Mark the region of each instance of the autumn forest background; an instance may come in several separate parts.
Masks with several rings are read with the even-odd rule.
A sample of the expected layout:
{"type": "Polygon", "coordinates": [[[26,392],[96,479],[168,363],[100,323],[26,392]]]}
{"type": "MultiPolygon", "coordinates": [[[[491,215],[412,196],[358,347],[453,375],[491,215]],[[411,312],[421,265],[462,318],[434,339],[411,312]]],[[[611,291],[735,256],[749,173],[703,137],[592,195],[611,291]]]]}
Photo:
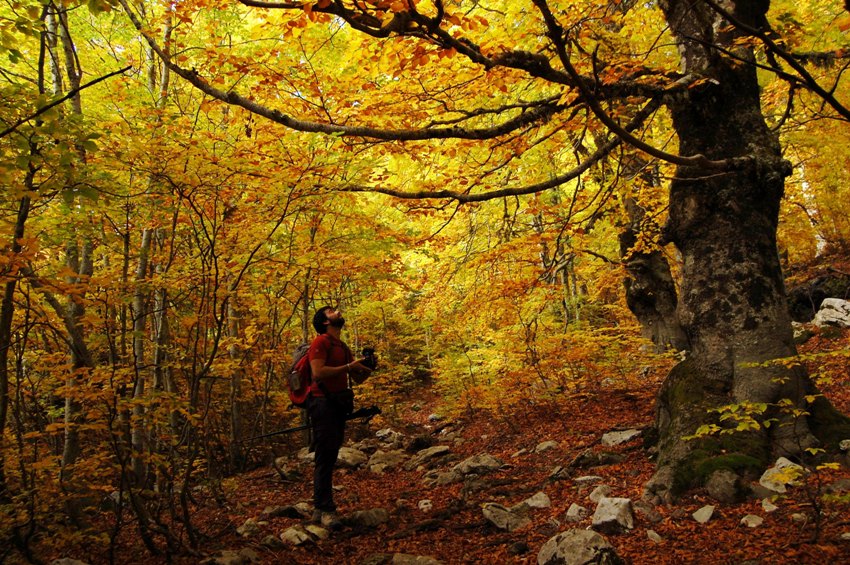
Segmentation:
{"type": "MultiPolygon", "coordinates": [[[[262,468],[293,443],[249,442],[255,436],[299,423],[282,381],[295,345],[312,338],[311,313],[324,303],[341,307],[348,321],[344,336],[353,349],[374,346],[382,365],[357,396],[384,409],[376,425],[423,423],[410,406],[426,405],[444,417],[524,426],[532,403],[553,414],[570,401],[614,389],[651,397],[679,356],[675,335],[662,339],[635,314],[633,258],[664,257],[678,286],[683,258],[663,234],[669,211],[668,190],[680,163],[647,154],[634,145],[613,143],[575,89],[560,88],[525,74],[505,56],[493,67],[476,60],[476,52],[436,46],[399,26],[418,3],[367,1],[361,6],[367,34],[331,9],[342,1],[304,4],[195,0],[165,2],[5,0],[0,7],[0,283],[3,287],[0,338],[0,559],[42,562],[64,546],[122,562],[121,549],[133,544],[137,555],[186,555],[205,543],[199,489],[220,502],[233,478],[262,468]],[[468,128],[470,135],[429,138],[418,130],[468,128]],[[544,99],[569,119],[559,117],[531,101],[544,99]],[[110,496],[124,502],[106,507],[99,503],[110,496]]],[[[850,129],[847,118],[850,13],[839,1],[771,2],[768,20],[795,63],[774,64],[764,38],[737,40],[756,53],[762,111],[792,167],[779,210],[777,249],[788,289],[804,286],[823,273],[846,273],[850,230],[850,129]]],[[[643,94],[674,75],[678,51],[655,3],[599,2],[550,3],[575,24],[569,49],[600,85],[641,82],[644,67],[666,68],[634,91],[643,94]]],[[[438,7],[443,29],[476,36],[480,53],[542,50],[539,2],[457,2],[420,3],[423,13],[438,7]]],[[[606,106],[607,114],[642,142],[672,155],[679,144],[671,115],[659,106],[639,109],[624,85],[621,99],[606,106]]],[[[818,383],[846,379],[846,335],[838,334],[806,361],[818,383]]]]}

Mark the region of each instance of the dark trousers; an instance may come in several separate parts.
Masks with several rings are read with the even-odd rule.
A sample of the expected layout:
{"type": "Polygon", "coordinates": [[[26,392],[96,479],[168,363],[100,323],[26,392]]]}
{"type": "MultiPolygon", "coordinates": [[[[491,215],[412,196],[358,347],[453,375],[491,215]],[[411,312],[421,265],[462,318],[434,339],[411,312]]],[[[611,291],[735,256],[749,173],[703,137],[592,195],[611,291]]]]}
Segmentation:
{"type": "Polygon", "coordinates": [[[333,494],[332,474],[344,439],[345,423],[344,414],[335,406],[325,398],[314,397],[310,399],[309,413],[313,427],[313,445],[315,458],[314,479],[314,507],[319,510],[331,512],[336,510],[333,494]]]}

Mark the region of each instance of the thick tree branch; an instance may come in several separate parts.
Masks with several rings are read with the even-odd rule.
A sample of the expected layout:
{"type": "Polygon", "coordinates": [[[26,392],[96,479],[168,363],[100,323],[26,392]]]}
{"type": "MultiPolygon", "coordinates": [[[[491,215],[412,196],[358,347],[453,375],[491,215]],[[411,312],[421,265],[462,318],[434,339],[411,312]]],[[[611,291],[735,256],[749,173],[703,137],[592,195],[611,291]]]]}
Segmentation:
{"type": "MultiPolygon", "coordinates": [[[[465,38],[458,38],[440,27],[445,15],[442,2],[435,2],[439,12],[434,18],[428,18],[412,10],[398,13],[387,23],[365,11],[354,11],[346,8],[337,0],[324,7],[314,4],[309,7],[311,11],[335,15],[343,19],[355,29],[376,38],[385,38],[393,35],[418,37],[438,47],[455,50],[486,69],[497,67],[513,68],[555,84],[575,86],[573,77],[553,68],[545,55],[519,50],[507,51],[491,57],[485,56],[477,45],[465,38]]],[[[622,80],[612,85],[604,85],[601,90],[612,96],[655,96],[662,88],[655,85],[622,80]]],[[[238,0],[245,6],[271,9],[304,10],[308,3],[272,2],[261,0],[238,0]]],[[[658,75],[653,71],[647,69],[644,74],[658,75]]],[[[593,84],[593,79],[581,78],[589,84],[593,84]]]]}
{"type": "Polygon", "coordinates": [[[778,56],[798,73],[806,87],[820,97],[846,120],[850,121],[850,109],[841,104],[831,93],[824,89],[795,56],[782,48],[765,32],[750,25],[738,18],[713,0],[703,0],[706,4],[738,29],[762,41],[768,50],[778,56]]]}
{"type": "MultiPolygon", "coordinates": [[[[352,185],[336,187],[336,190],[350,192],[372,192],[384,194],[406,200],[441,199],[454,200],[460,203],[482,202],[506,197],[527,195],[542,192],[562,185],[577,178],[591,167],[606,157],[623,142],[619,136],[615,136],[602,145],[593,153],[571,170],[550,180],[522,187],[510,188],[475,194],[445,190],[408,192],[387,188],[352,185]]],[[[642,125],[661,105],[660,98],[651,101],[637,113],[630,123],[623,128],[626,131],[633,131],[642,125]]]]}
{"type": "Polygon", "coordinates": [[[305,10],[333,15],[344,20],[354,29],[375,38],[387,38],[394,34],[419,37],[444,48],[452,48],[477,63],[489,68],[493,67],[493,62],[483,55],[478,47],[470,42],[458,39],[439,27],[445,15],[443,4],[440,0],[435,1],[438,12],[435,17],[429,18],[419,13],[412,7],[406,11],[395,13],[392,19],[386,22],[362,8],[356,11],[345,7],[340,0],[319,3],[269,2],[262,0],[239,0],[244,6],[272,9],[305,10]]]}
{"type": "Polygon", "coordinates": [[[543,16],[548,30],[547,34],[555,47],[561,61],[568,74],[573,78],[582,98],[600,121],[611,131],[625,142],[639,150],[644,152],[653,157],[681,166],[702,168],[712,170],[729,171],[742,169],[752,162],[752,157],[741,157],[717,161],[711,160],[703,155],[685,156],[674,155],[660,150],[636,137],[622,127],[602,108],[596,95],[591,90],[574,67],[566,50],[564,39],[564,31],[554,16],[545,0],[532,0],[543,16]]]}
{"type": "MultiPolygon", "coordinates": [[[[438,19],[425,17],[414,11],[398,13],[391,22],[382,25],[378,18],[364,11],[352,11],[336,0],[326,6],[312,5],[311,10],[335,15],[344,19],[354,28],[377,37],[384,37],[392,33],[417,36],[443,47],[456,49],[489,69],[497,64],[525,70],[531,74],[549,81],[577,88],[583,100],[602,123],[625,142],[654,157],[674,164],[718,171],[740,170],[752,162],[750,156],[717,161],[713,161],[701,155],[686,157],[666,153],[640,140],[608,115],[599,104],[601,89],[592,91],[591,87],[595,82],[580,75],[572,65],[566,54],[562,31],[544,0],[534,0],[546,19],[550,37],[567,72],[554,71],[546,58],[522,52],[511,52],[494,59],[485,58],[474,44],[455,38],[440,28],[438,19]],[[392,25],[396,18],[404,18],[404,25],[392,25]]],[[[194,70],[187,70],[174,63],[145,30],[141,22],[125,0],[118,0],[134,25],[168,68],[211,97],[242,108],[296,131],[389,141],[407,141],[449,139],[485,140],[495,138],[550,119],[569,107],[546,100],[495,127],[481,128],[463,128],[459,127],[437,128],[425,127],[405,129],[385,129],[361,126],[349,126],[298,119],[257,103],[233,91],[225,91],[211,85],[194,70]]],[[[686,86],[689,78],[685,77],[664,91],[669,95],[686,86]]],[[[305,7],[296,3],[264,4],[268,7],[292,9],[305,7]]],[[[454,198],[463,195],[447,192],[445,196],[432,196],[436,198],[454,198]]],[[[240,0],[245,5],[256,5],[255,0],[240,0]]],[[[546,189],[529,187],[528,191],[533,192],[546,189]]]]}
{"type": "Polygon", "coordinates": [[[133,24],[168,68],[206,94],[228,104],[241,107],[255,114],[294,130],[309,133],[318,133],[390,141],[406,141],[448,139],[484,140],[501,136],[533,124],[547,121],[568,107],[545,100],[498,125],[486,128],[463,128],[459,127],[435,128],[385,129],[361,126],[348,126],[297,119],[257,103],[233,91],[225,91],[211,85],[195,71],[183,68],[174,62],[145,30],[143,25],[125,0],[119,0],[133,24]]]}
{"type": "Polygon", "coordinates": [[[27,279],[31,287],[41,294],[44,299],[52,308],[62,321],[66,331],[67,331],[66,342],[71,350],[72,348],[82,361],[85,367],[94,367],[93,359],[86,345],[79,327],[67,310],[51,292],[29,266],[22,266],[20,270],[21,274],[27,279]]]}

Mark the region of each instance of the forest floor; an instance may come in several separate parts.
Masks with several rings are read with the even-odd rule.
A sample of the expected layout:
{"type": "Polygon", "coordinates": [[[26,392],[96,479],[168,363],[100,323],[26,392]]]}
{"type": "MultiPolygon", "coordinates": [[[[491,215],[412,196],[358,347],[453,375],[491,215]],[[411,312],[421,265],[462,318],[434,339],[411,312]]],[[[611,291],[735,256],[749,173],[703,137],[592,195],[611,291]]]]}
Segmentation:
{"type": "MultiPolygon", "coordinates": [[[[495,415],[482,412],[451,421],[432,422],[428,416],[440,409],[426,388],[412,395],[394,421],[375,419],[368,426],[354,425],[350,431],[354,436],[374,435],[374,431],[388,426],[411,437],[429,435],[439,442],[441,429],[450,428],[465,441],[450,443],[452,456],[442,471],[467,457],[487,453],[507,463],[502,469],[485,477],[490,486],[470,497],[461,483],[429,488],[423,484],[424,471],[399,468],[380,475],[365,469],[336,471],[337,499],[342,516],[357,510],[384,508],[390,512],[390,521],[371,530],[357,531],[347,528],[308,546],[269,549],[260,543],[265,536],[278,534],[306,520],[264,517],[264,509],[310,501],[310,463],[298,468],[302,481],[287,482],[269,465],[224,481],[225,504],[211,497],[196,509],[194,521],[204,535],[203,554],[208,557],[221,550],[252,549],[263,564],[362,564],[372,555],[399,553],[433,557],[446,564],[479,563],[536,563],[539,550],[547,540],[563,530],[590,527],[590,516],[579,523],[567,523],[564,514],[573,502],[592,510],[596,507],[588,498],[590,488],[581,489],[570,479],[550,480],[554,468],[567,465],[586,449],[601,450],[600,437],[608,431],[648,427],[653,423],[654,397],[663,375],[650,375],[640,386],[623,389],[602,388],[577,394],[567,394],[550,403],[518,407],[514,412],[495,415]],[[501,531],[484,519],[480,505],[491,501],[510,507],[542,490],[552,501],[551,508],[533,510],[532,524],[514,532],[501,531]],[[235,532],[249,518],[261,521],[260,532],[246,539],[235,532]],[[546,440],[558,441],[559,448],[535,454],[534,447],[546,440]],[[426,513],[417,507],[424,498],[432,501],[433,509],[426,513]]],[[[760,498],[733,505],[714,502],[701,491],[691,492],[673,507],[658,507],[662,521],[653,524],[636,512],[634,528],[625,534],[605,536],[623,559],[632,564],[702,563],[735,564],[850,563],[850,541],[840,537],[850,531],[850,495],[828,497],[823,488],[841,479],[850,480],[850,469],[819,471],[775,501],[778,510],[764,511],[760,498]],[[691,514],[708,503],[716,506],[713,518],[706,524],[697,523],[691,514]],[[765,518],[762,526],[751,528],[740,523],[750,513],[765,518]],[[791,519],[796,513],[807,516],[805,524],[791,519]],[[662,541],[651,541],[648,530],[656,532],[662,541]]],[[[653,464],[639,439],[611,449],[626,457],[622,463],[582,470],[579,474],[598,475],[613,489],[612,496],[640,499],[643,486],[653,473],[653,464]]],[[[823,385],[823,391],[843,413],[850,413],[850,376],[845,358],[839,358],[831,369],[836,378],[823,385]]],[[[845,349],[850,341],[849,331],[830,331],[813,337],[802,351],[845,349]]],[[[119,540],[118,561],[156,563],[129,535],[119,540]]],[[[199,563],[204,557],[177,558],[172,563],[199,563]]],[[[283,444],[271,442],[263,448],[280,453],[283,444]]]]}

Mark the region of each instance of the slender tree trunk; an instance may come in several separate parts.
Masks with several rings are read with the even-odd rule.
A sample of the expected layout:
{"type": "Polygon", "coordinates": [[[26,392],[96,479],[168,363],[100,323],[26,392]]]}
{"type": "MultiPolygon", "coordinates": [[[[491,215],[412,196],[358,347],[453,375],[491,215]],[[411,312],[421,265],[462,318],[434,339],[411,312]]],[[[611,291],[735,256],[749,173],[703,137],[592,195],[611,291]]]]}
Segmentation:
{"type": "MultiPolygon", "coordinates": [[[[84,293],[75,291],[68,296],[68,301],[62,313],[69,336],[70,345],[71,371],[66,383],[67,393],[65,401],[65,435],[61,462],[62,480],[72,493],[80,490],[75,483],[74,466],[81,453],[79,427],[83,420],[80,403],[76,398],[78,377],[85,375],[93,366],[93,360],[85,342],[85,334],[82,321],[85,313],[84,293]]],[[[72,114],[82,117],[82,105],[79,91],[81,72],[68,25],[66,7],[60,2],[54,4],[47,17],[47,41],[54,95],[61,94],[64,90],[62,69],[70,89],[77,92],[70,100],[72,114]]],[[[78,243],[76,233],[72,233],[66,244],[66,263],[70,273],[66,282],[72,287],[86,283],[93,273],[92,244],[88,237],[84,238],[82,246],[78,243]]],[[[83,525],[82,505],[78,499],[70,498],[67,505],[68,514],[78,524],[83,525]]],[[[81,164],[86,162],[86,153],[84,148],[78,146],[77,150],[81,164]]],[[[54,307],[58,312],[62,309],[54,300],[54,307]]]]}
{"type": "MultiPolygon", "coordinates": [[[[661,3],[672,32],[679,40],[685,71],[711,79],[670,105],[682,155],[702,154],[712,159],[753,156],[752,167],[720,175],[680,166],[671,185],[668,236],[682,254],[683,266],[679,319],[691,343],[690,357],[672,370],[659,393],[657,422],[660,438],[658,468],[646,491],[662,500],[672,500],[680,490],[705,483],[709,477],[700,474],[700,469],[725,467],[747,477],[761,471],[775,456],[797,456],[819,439],[827,445],[842,435],[831,435],[838,430],[850,432],[848,424],[824,399],[809,407],[803,398],[816,390],[803,368],[763,364],[796,355],[776,240],[779,207],[789,166],[782,158],[778,137],[767,128],[760,108],[759,87],[754,67],[731,59],[712,47],[718,44],[748,61],[753,56],[746,46],[736,46],[730,28],[706,4],[669,0],[661,3]],[[776,424],[754,431],[709,438],[703,441],[685,441],[683,437],[694,433],[699,425],[718,420],[709,409],[741,402],[766,403],[770,408],[759,419],[776,418],[776,424]],[[811,411],[810,418],[797,418],[777,406],[782,399],[789,399],[794,408],[811,411]]],[[[761,13],[750,2],[741,18],[754,27],[761,27],[768,2],[763,3],[761,13]]]]}
{"type": "MultiPolygon", "coordinates": [[[[311,323],[310,308],[310,277],[311,271],[309,267],[305,279],[301,303],[301,310],[302,343],[310,343],[310,334],[308,329],[311,323]]],[[[309,447],[312,443],[312,429],[309,426],[302,431],[301,435],[303,444],[309,447]]],[[[307,410],[303,408],[299,410],[299,420],[302,426],[309,424],[309,415],[307,410]]],[[[282,376],[286,380],[289,375],[287,374],[282,376]]],[[[290,357],[289,361],[294,361],[290,357]]]]}
{"type": "Polygon", "coordinates": [[[135,476],[137,486],[145,483],[146,467],[144,460],[144,454],[146,446],[145,408],[144,402],[148,369],[147,365],[145,345],[149,302],[149,294],[146,282],[153,234],[153,229],[145,228],[142,233],[139,251],[139,256],[135,276],[135,288],[132,306],[133,330],[133,353],[135,369],[135,384],[133,392],[134,403],[131,436],[131,443],[133,454],[133,461],[132,466],[135,476]]]}
{"type": "MultiPolygon", "coordinates": [[[[155,293],[155,313],[156,327],[154,361],[154,389],[159,390],[164,390],[170,397],[174,397],[178,392],[174,379],[173,370],[169,365],[168,350],[171,344],[171,336],[168,312],[168,294],[166,289],[160,287],[155,293]]],[[[170,430],[173,436],[178,433],[179,413],[175,409],[170,413],[169,420],[170,430]]]]}
{"type": "MultiPolygon", "coordinates": [[[[139,257],[135,275],[135,289],[132,308],[133,316],[133,348],[136,379],[133,394],[134,401],[131,443],[133,454],[133,469],[137,486],[145,484],[148,470],[144,458],[148,445],[148,425],[144,400],[146,395],[149,366],[145,345],[152,294],[147,284],[148,274],[151,267],[151,256],[154,240],[158,230],[151,227],[145,227],[142,232],[139,250],[139,257]]],[[[148,71],[148,89],[155,98],[155,108],[162,108],[166,104],[170,74],[168,69],[154,54],[149,52],[148,71]]],[[[166,10],[163,36],[166,49],[170,46],[171,26],[170,10],[166,10]]],[[[164,310],[158,314],[160,323],[164,322],[166,314],[164,310]]],[[[155,180],[152,176],[148,181],[149,190],[154,186],[155,180]]],[[[154,355],[161,354],[163,350],[157,348],[154,355]]],[[[154,372],[158,368],[154,362],[154,372]]]]}
{"type": "MultiPolygon", "coordinates": [[[[85,334],[82,322],[85,312],[82,295],[71,295],[65,309],[66,328],[70,339],[71,372],[66,383],[67,392],[65,402],[65,431],[63,451],[61,460],[62,480],[72,493],[82,490],[76,483],[74,467],[82,451],[79,430],[84,420],[80,403],[76,397],[78,389],[78,378],[86,376],[93,366],[93,361],[85,341],[85,334]]],[[[67,267],[71,273],[66,282],[70,285],[80,285],[83,281],[81,277],[90,278],[93,271],[91,242],[87,240],[80,248],[75,241],[69,241],[66,246],[67,267]]],[[[86,524],[82,512],[82,502],[72,497],[67,504],[68,515],[79,525],[86,524]]]]}
{"type": "MultiPolygon", "coordinates": [[[[12,343],[12,334],[11,330],[15,307],[13,299],[17,284],[18,274],[15,269],[16,259],[22,249],[20,242],[24,235],[25,224],[29,214],[31,202],[29,196],[24,196],[19,203],[18,212],[11,244],[8,249],[10,257],[9,265],[2,274],[7,280],[0,305],[0,502],[5,502],[9,500],[5,474],[5,457],[6,449],[5,440],[6,436],[5,432],[8,415],[9,399],[9,378],[8,369],[9,353],[12,343]]],[[[33,171],[28,171],[26,184],[31,191],[33,171]]]]}
{"type": "Polygon", "coordinates": [[[241,469],[244,465],[244,455],[242,447],[243,432],[242,427],[242,381],[243,371],[241,367],[241,349],[236,343],[241,336],[241,329],[240,318],[234,295],[231,295],[227,303],[227,334],[233,340],[227,351],[234,366],[231,376],[230,389],[230,462],[233,469],[241,469]]]}

